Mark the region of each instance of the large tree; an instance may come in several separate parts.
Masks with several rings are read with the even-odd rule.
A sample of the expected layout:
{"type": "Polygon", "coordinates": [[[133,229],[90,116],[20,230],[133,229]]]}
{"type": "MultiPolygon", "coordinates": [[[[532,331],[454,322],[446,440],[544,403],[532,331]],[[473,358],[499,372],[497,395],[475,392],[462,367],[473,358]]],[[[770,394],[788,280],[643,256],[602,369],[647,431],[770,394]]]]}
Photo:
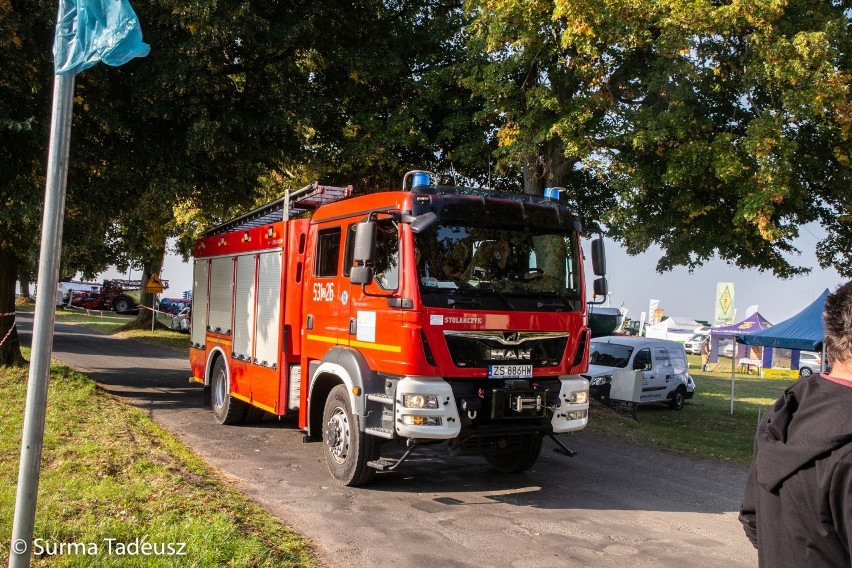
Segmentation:
{"type": "Polygon", "coordinates": [[[44,171],[45,142],[49,125],[51,53],[43,48],[51,43],[57,4],[49,1],[29,1],[25,8],[8,0],[0,0],[0,51],[3,63],[0,67],[0,182],[0,365],[22,363],[13,316],[15,309],[14,296],[15,282],[18,277],[19,258],[27,260],[41,220],[41,203],[44,192],[44,171]],[[18,254],[25,249],[27,254],[18,254]]]}
{"type": "Polygon", "coordinates": [[[624,0],[591,3],[577,0],[470,0],[466,4],[474,18],[470,45],[476,64],[472,85],[486,97],[498,128],[502,163],[523,168],[528,191],[538,191],[542,185],[570,180],[580,206],[607,206],[595,213],[633,254],[658,243],[664,251],[658,270],[681,265],[693,268],[715,255],[736,264],[789,276],[803,271],[789,259],[801,224],[819,220],[829,233],[816,249],[822,264],[852,275],[849,177],[850,65],[849,2],[666,0],[654,3],[624,0]]]}

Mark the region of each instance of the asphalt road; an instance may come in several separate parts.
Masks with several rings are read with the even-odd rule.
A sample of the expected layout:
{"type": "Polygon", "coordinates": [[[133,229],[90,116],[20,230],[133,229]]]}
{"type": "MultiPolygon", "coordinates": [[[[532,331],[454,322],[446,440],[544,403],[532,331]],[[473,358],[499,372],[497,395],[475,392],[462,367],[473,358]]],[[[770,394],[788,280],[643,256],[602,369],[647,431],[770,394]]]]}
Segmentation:
{"type": "MultiPolygon", "coordinates": [[[[583,432],[562,439],[579,454],[572,459],[553,453],[549,439],[535,468],[523,474],[507,475],[490,470],[480,457],[449,458],[442,446],[428,448],[394,472],[383,473],[367,488],[345,488],[336,484],[326,469],[320,443],[305,444],[293,420],[268,420],[253,426],[220,426],[214,423],[211,411],[202,407],[201,388],[188,382],[189,368],[185,354],[90,332],[83,327],[57,323],[52,356],[94,377],[104,387],[127,399],[198,452],[246,494],[299,533],[313,541],[320,562],[329,567],[528,567],[593,566],[608,567],[677,566],[682,567],[757,566],[757,554],[743,533],[737,514],[746,468],[628,444],[583,432]]],[[[17,319],[22,342],[29,344],[32,316],[20,313],[17,319]]]]}

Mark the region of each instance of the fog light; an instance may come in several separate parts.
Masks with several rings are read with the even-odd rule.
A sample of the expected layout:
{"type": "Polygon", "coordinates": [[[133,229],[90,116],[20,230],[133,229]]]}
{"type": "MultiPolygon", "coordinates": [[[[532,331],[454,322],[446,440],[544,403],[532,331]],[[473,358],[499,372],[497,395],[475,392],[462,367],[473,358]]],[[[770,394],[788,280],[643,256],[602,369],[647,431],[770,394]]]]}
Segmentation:
{"type": "Polygon", "coordinates": [[[402,417],[403,424],[407,425],[422,426],[441,426],[441,417],[437,417],[415,416],[407,415],[402,417]]]}
{"type": "Polygon", "coordinates": [[[578,404],[583,404],[588,402],[588,391],[576,391],[571,394],[571,402],[578,404]]]}
{"type": "Polygon", "coordinates": [[[436,396],[432,395],[407,394],[403,396],[403,406],[407,408],[417,408],[438,409],[438,401],[436,396]]]}
{"type": "Polygon", "coordinates": [[[587,414],[587,410],[577,410],[566,413],[566,419],[570,421],[576,420],[580,420],[586,418],[587,414]]]}

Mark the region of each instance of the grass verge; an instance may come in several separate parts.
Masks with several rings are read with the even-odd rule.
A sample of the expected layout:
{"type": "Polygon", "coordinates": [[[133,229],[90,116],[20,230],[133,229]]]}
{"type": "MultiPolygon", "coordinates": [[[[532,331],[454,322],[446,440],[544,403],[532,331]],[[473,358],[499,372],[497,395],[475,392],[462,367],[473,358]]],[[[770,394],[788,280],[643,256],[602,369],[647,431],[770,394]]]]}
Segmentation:
{"type": "Polygon", "coordinates": [[[590,410],[588,430],[632,442],[651,445],[701,457],[746,464],[751,462],[754,436],[760,415],[766,411],[793,381],[789,379],[769,379],[737,374],[734,383],[734,411],[731,415],[731,372],[691,372],[697,386],[694,398],[688,401],[682,411],[674,411],[662,404],[642,405],[638,412],[638,420],[595,403],[590,410]]]}
{"type": "MultiPolygon", "coordinates": [[[[83,325],[100,333],[112,335],[119,337],[128,338],[178,351],[186,351],[189,346],[189,334],[171,330],[172,319],[160,314],[154,331],[150,330],[150,324],[144,328],[121,330],[136,319],[136,315],[125,315],[107,311],[87,310],[66,308],[56,310],[56,321],[64,323],[83,325]]],[[[21,300],[16,303],[16,312],[34,312],[34,303],[21,300]]]]}
{"type": "Polygon", "coordinates": [[[57,310],[57,319],[65,323],[78,323],[101,332],[123,338],[129,338],[174,350],[187,352],[189,345],[189,334],[171,330],[172,320],[167,316],[160,314],[152,331],[150,323],[140,326],[133,326],[136,319],[136,315],[123,315],[110,312],[99,313],[95,312],[88,313],[75,310],[57,310]]]}
{"type": "MultiPolygon", "coordinates": [[[[310,545],[229,485],[199,457],[139,411],[97,387],[91,378],[64,367],[52,366],[34,538],[43,539],[41,547],[46,553],[65,543],[65,554],[33,555],[33,564],[48,566],[314,566],[310,545]],[[183,556],[119,555],[119,543],[132,543],[138,540],[159,545],[185,543],[183,556]],[[73,543],[95,543],[97,556],[68,552],[73,543]]],[[[27,368],[0,367],[0,392],[6,411],[0,417],[0,564],[7,564],[15,499],[27,378],[27,368]]]]}

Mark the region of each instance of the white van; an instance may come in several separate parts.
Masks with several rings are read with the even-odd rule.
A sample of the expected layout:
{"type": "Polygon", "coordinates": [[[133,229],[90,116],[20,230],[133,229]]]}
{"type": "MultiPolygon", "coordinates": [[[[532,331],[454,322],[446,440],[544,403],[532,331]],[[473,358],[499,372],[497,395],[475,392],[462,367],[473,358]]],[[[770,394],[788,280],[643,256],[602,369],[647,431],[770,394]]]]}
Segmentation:
{"type": "Polygon", "coordinates": [[[618,336],[592,338],[589,359],[590,364],[588,373],[583,375],[590,383],[590,397],[609,404],[613,375],[616,369],[641,372],[641,391],[636,402],[643,403],[665,402],[674,410],[681,410],[686,399],[690,399],[694,396],[695,384],[688,370],[687,358],[683,345],[677,342],[653,338],[618,336]]]}

